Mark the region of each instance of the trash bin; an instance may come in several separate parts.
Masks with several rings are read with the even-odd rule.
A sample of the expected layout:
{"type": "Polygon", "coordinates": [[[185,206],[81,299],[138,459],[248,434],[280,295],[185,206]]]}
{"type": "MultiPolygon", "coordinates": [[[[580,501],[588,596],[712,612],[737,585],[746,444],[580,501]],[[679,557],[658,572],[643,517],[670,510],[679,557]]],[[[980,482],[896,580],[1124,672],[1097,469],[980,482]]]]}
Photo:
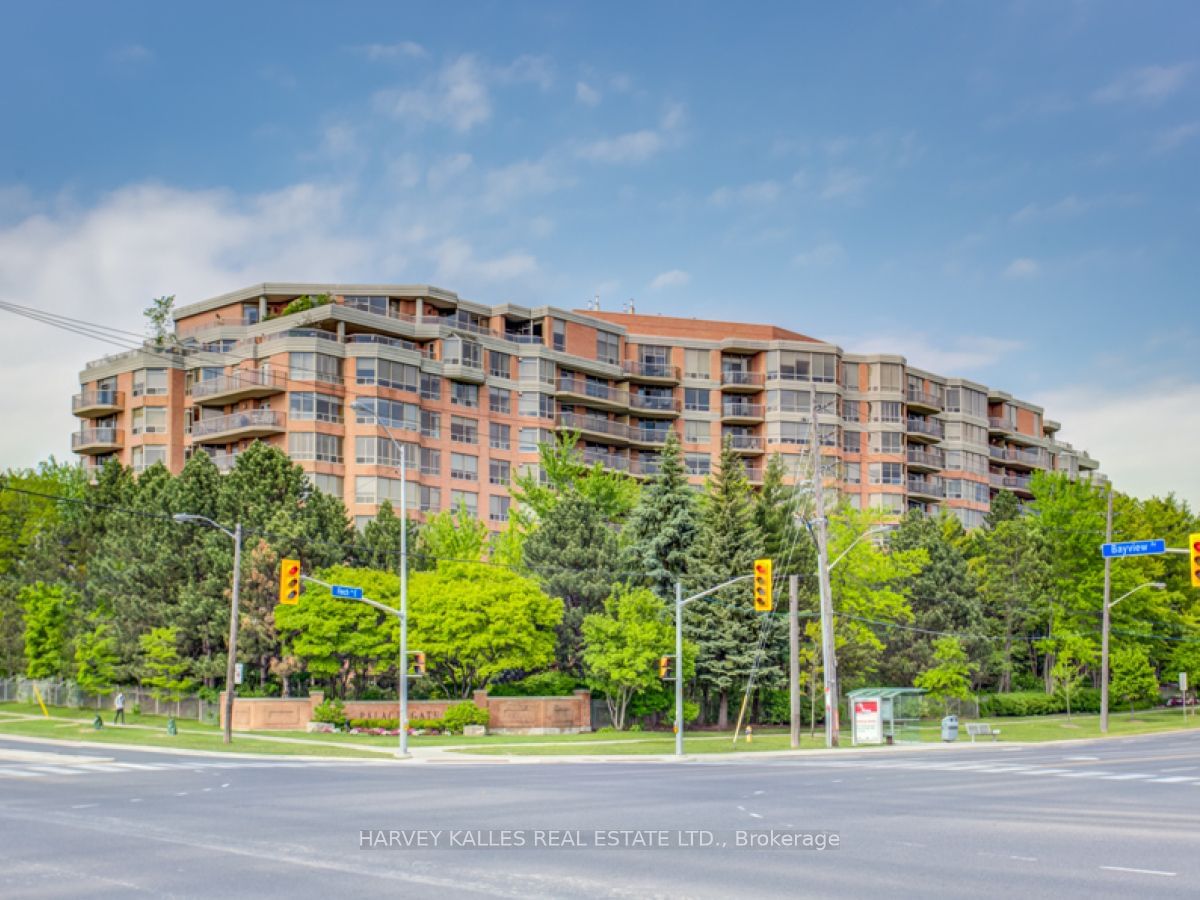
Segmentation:
{"type": "Polygon", "coordinates": [[[941,721],[941,737],[944,742],[953,742],[957,740],[958,736],[958,716],[950,715],[945,717],[941,721]]]}

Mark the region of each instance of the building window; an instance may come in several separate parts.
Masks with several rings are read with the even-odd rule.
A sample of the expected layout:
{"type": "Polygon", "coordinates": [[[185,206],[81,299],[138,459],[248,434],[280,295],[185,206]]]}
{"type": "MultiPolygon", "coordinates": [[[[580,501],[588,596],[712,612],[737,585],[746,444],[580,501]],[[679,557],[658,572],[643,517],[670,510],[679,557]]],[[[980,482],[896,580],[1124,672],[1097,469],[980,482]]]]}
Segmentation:
{"type": "Polygon", "coordinates": [[[456,453],[451,453],[451,463],[450,474],[452,479],[474,481],[478,479],[478,458],[472,455],[456,453]]]}
{"type": "Polygon", "coordinates": [[[855,400],[842,400],[842,418],[847,422],[852,422],[856,423],[861,421],[860,411],[860,403],[855,400]]]}
{"type": "Polygon", "coordinates": [[[451,381],[451,404],[471,408],[477,408],[479,404],[479,385],[451,381]]]}
{"type": "Polygon", "coordinates": [[[167,428],[167,409],[163,407],[140,407],[133,410],[131,418],[131,433],[135,435],[144,434],[166,433],[167,428]]]}
{"type": "Polygon", "coordinates": [[[511,377],[511,362],[512,358],[510,354],[493,350],[489,350],[489,374],[494,377],[507,379],[511,377]]]}
{"type": "Polygon", "coordinates": [[[685,454],[684,459],[685,469],[689,475],[702,476],[708,476],[711,472],[711,457],[707,454],[685,454]]]}
{"type": "Polygon", "coordinates": [[[565,321],[557,319],[553,319],[552,332],[552,345],[554,350],[559,351],[565,351],[566,347],[566,325],[565,321]]]}
{"type": "Polygon", "coordinates": [[[312,432],[291,432],[288,436],[288,454],[295,460],[311,460],[335,463],[343,462],[342,451],[342,438],[338,436],[312,432]]]}
{"type": "Polygon", "coordinates": [[[843,380],[843,384],[846,389],[855,391],[859,390],[860,385],[859,378],[860,368],[858,363],[844,363],[842,368],[843,380]]]}
{"type": "Polygon", "coordinates": [[[478,424],[476,420],[455,416],[451,416],[451,440],[458,443],[473,444],[478,444],[478,424]]]}
{"type": "Polygon", "coordinates": [[[710,390],[705,388],[684,388],[684,396],[685,411],[710,411],[710,390]]]}
{"type": "MultiPolygon", "coordinates": [[[[389,438],[377,436],[358,436],[355,440],[355,461],[360,464],[399,467],[401,462],[397,444],[389,438]]],[[[415,466],[417,457],[417,450],[414,444],[406,444],[404,451],[407,455],[406,463],[411,466],[415,466]]]]}
{"type": "Polygon", "coordinates": [[[493,495],[489,497],[489,519],[494,522],[502,522],[507,521],[511,501],[509,497],[504,495],[493,495]]]}
{"type": "Polygon", "coordinates": [[[374,424],[378,423],[390,428],[395,428],[418,431],[420,410],[416,404],[378,398],[364,397],[357,400],[354,407],[358,424],[374,424]]]}
{"type": "Polygon", "coordinates": [[[511,446],[511,426],[505,424],[493,422],[489,424],[489,446],[493,449],[508,450],[511,446]]]}
{"type": "Polygon", "coordinates": [[[311,352],[291,352],[289,356],[289,377],[294,380],[310,381],[314,380],[334,384],[340,384],[342,380],[341,373],[342,359],[326,354],[311,352]]]}
{"type": "Polygon", "coordinates": [[[511,414],[511,391],[505,389],[493,387],[489,387],[488,391],[489,405],[490,412],[494,414],[501,414],[506,415],[511,414]]]}
{"type": "Polygon", "coordinates": [[[383,316],[387,316],[389,312],[389,298],[385,296],[350,295],[344,297],[343,303],[346,308],[357,310],[383,316]]]}
{"type": "Polygon", "coordinates": [[[464,506],[466,510],[472,517],[478,517],[478,494],[474,492],[458,490],[452,490],[450,498],[451,510],[457,510],[464,506]]]}
{"type": "Polygon", "coordinates": [[[871,421],[896,424],[903,422],[903,413],[902,404],[897,401],[878,401],[870,403],[871,415],[871,421]]]}
{"type": "Polygon", "coordinates": [[[873,432],[871,436],[871,450],[875,453],[897,454],[903,452],[903,435],[898,432],[873,432]]]}
{"type": "Polygon", "coordinates": [[[555,413],[554,400],[551,395],[538,392],[519,392],[518,413],[523,416],[543,418],[553,418],[555,413]]]}
{"type": "Polygon", "coordinates": [[[133,378],[132,396],[136,397],[140,396],[165,395],[168,391],[168,370],[164,368],[150,368],[136,371],[133,378]]]}
{"type": "Polygon", "coordinates": [[[440,438],[440,424],[441,418],[439,413],[430,411],[422,410],[420,414],[420,431],[423,436],[431,438],[440,438]]]}
{"type": "Polygon", "coordinates": [[[315,489],[342,500],[344,496],[344,480],[342,476],[318,473],[306,473],[307,477],[315,489]]]}
{"type": "Polygon", "coordinates": [[[767,394],[767,410],[772,412],[793,413],[802,413],[806,414],[810,412],[810,395],[808,391],[800,390],[769,390],[767,394]]]}
{"type": "Polygon", "coordinates": [[[455,365],[475,369],[482,369],[482,351],[479,344],[457,337],[445,339],[443,347],[444,351],[443,358],[444,363],[448,365],[455,365]]]}
{"type": "Polygon", "coordinates": [[[711,352],[707,350],[685,349],[685,378],[707,379],[711,378],[711,352]]]}
{"type": "Polygon", "coordinates": [[[870,463],[869,468],[869,478],[871,484],[899,485],[903,483],[903,465],[899,463],[870,463]]]}
{"type": "Polygon", "coordinates": [[[902,513],[904,510],[904,495],[897,493],[891,494],[875,493],[869,495],[869,504],[871,508],[877,509],[892,513],[902,513]]]}
{"type": "Polygon", "coordinates": [[[850,453],[860,453],[862,448],[861,440],[862,434],[856,431],[843,431],[843,451],[850,453]]]}
{"type": "Polygon", "coordinates": [[[413,392],[417,391],[419,370],[416,366],[388,360],[362,357],[356,360],[356,384],[361,385],[373,385],[413,392]]]}
{"type": "Polygon", "coordinates": [[[313,392],[294,392],[289,395],[289,418],[295,420],[312,420],[333,423],[341,423],[343,419],[343,408],[341,398],[313,392]]]}
{"type": "Polygon", "coordinates": [[[711,441],[711,425],[708,421],[685,420],[684,425],[684,438],[685,442],[693,444],[709,444],[711,441]]]}
{"type": "Polygon", "coordinates": [[[435,476],[440,476],[441,469],[440,462],[440,450],[429,448],[420,448],[420,471],[422,475],[435,476]]]}
{"type": "Polygon", "coordinates": [[[844,466],[843,481],[848,484],[857,484],[861,483],[861,464],[856,462],[854,463],[846,463],[844,466]]]}
{"type": "Polygon", "coordinates": [[[420,395],[422,399],[436,401],[441,399],[441,379],[438,375],[429,373],[421,373],[420,378],[420,395]]]}
{"type": "Polygon", "coordinates": [[[492,459],[489,464],[489,482],[493,485],[497,485],[508,486],[511,476],[510,461],[504,460],[492,459]]]}
{"type": "Polygon", "coordinates": [[[603,331],[597,331],[597,359],[601,362],[612,365],[618,365],[620,361],[620,350],[619,335],[603,331]]]}
{"type": "Polygon", "coordinates": [[[902,368],[899,364],[889,363],[872,363],[869,368],[870,372],[870,391],[883,391],[900,392],[902,383],[902,368]]]}
{"type": "Polygon", "coordinates": [[[537,452],[541,443],[546,442],[550,442],[549,436],[549,432],[536,428],[521,428],[519,432],[519,452],[537,452]]]}

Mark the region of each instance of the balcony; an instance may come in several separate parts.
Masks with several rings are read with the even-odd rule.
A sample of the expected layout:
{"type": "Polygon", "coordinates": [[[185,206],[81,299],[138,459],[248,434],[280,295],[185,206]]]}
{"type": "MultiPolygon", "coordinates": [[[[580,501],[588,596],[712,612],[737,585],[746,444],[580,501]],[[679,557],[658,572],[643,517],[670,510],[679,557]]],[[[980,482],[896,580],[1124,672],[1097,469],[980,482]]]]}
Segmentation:
{"type": "Polygon", "coordinates": [[[1031,494],[1031,478],[1027,476],[1019,476],[1000,473],[989,473],[989,483],[993,488],[1010,490],[1027,494],[1031,494]]]}
{"type": "Polygon", "coordinates": [[[942,399],[938,396],[927,392],[909,389],[906,394],[907,404],[911,410],[936,413],[941,412],[943,408],[942,399]]]}
{"type": "Polygon", "coordinates": [[[608,385],[569,375],[559,375],[556,384],[556,390],[560,397],[568,400],[575,399],[588,406],[617,410],[624,410],[628,404],[629,396],[627,392],[608,385]]]}
{"type": "Polygon", "coordinates": [[[285,418],[283,413],[275,410],[257,409],[221,416],[207,418],[193,423],[191,430],[192,440],[197,443],[219,443],[265,436],[281,433],[285,430],[285,418]]]}
{"type": "Polygon", "coordinates": [[[765,417],[765,409],[764,405],[725,399],[722,404],[722,420],[726,421],[752,424],[763,421],[765,417]]]}
{"type": "Polygon", "coordinates": [[[728,438],[731,443],[731,448],[736,452],[744,454],[760,454],[764,452],[764,438],[756,435],[726,434],[723,439],[728,438]]]}
{"type": "Polygon", "coordinates": [[[446,357],[443,361],[443,374],[449,379],[478,384],[484,383],[486,379],[486,374],[480,361],[463,357],[446,357]]]}
{"type": "Polygon", "coordinates": [[[927,419],[915,417],[909,417],[906,422],[906,430],[911,439],[923,442],[935,442],[941,440],[944,436],[944,426],[940,421],[933,419],[927,419]]]}
{"type": "Polygon", "coordinates": [[[584,436],[603,439],[607,443],[628,443],[630,436],[630,427],[626,424],[605,418],[574,413],[559,413],[556,419],[556,427],[560,429],[580,432],[584,436]]]}
{"type": "Polygon", "coordinates": [[[1025,449],[1014,447],[999,447],[991,446],[988,453],[992,459],[1006,463],[1011,468],[1031,469],[1048,467],[1048,458],[1046,452],[1040,449],[1025,449]]]}
{"type": "Polygon", "coordinates": [[[629,426],[630,436],[630,441],[639,444],[656,446],[664,444],[670,431],[669,429],[663,429],[629,426]]]}
{"type": "Polygon", "coordinates": [[[77,453],[91,455],[107,453],[120,449],[123,443],[123,432],[118,428],[110,426],[102,427],[85,427],[72,434],[72,450],[77,453]]]}
{"type": "Polygon", "coordinates": [[[237,452],[216,452],[218,453],[207,454],[220,473],[227,473],[231,471],[235,465],[237,458],[240,454],[237,452]]]}
{"type": "Polygon", "coordinates": [[[630,460],[629,470],[630,474],[640,477],[648,477],[657,475],[661,468],[661,462],[658,454],[643,454],[630,460]]]}
{"type": "Polygon", "coordinates": [[[631,392],[628,396],[628,404],[630,408],[645,416],[677,416],[680,411],[680,400],[673,396],[656,396],[640,394],[636,392],[631,392]]]}
{"type": "Polygon", "coordinates": [[[626,456],[607,452],[593,448],[584,448],[582,455],[583,461],[590,466],[598,463],[605,468],[623,472],[628,472],[630,468],[630,459],[626,456]]]}
{"type": "Polygon", "coordinates": [[[194,383],[191,392],[193,400],[197,405],[214,406],[222,406],[246,399],[255,399],[285,392],[287,379],[283,374],[266,369],[247,369],[238,371],[232,374],[208,379],[194,383]]]}
{"type": "Polygon", "coordinates": [[[83,418],[92,418],[115,413],[121,411],[125,404],[125,394],[121,391],[110,389],[86,390],[72,397],[72,411],[74,415],[83,418]]]}
{"type": "Polygon", "coordinates": [[[945,489],[943,484],[939,481],[931,479],[908,477],[907,482],[908,494],[931,498],[945,498],[945,489]]]}
{"type": "Polygon", "coordinates": [[[1013,424],[1005,417],[989,416],[988,420],[989,424],[989,432],[1003,434],[1007,434],[1013,432],[1014,428],[1013,424]]]}
{"type": "Polygon", "coordinates": [[[907,461],[910,469],[930,472],[944,469],[945,459],[943,451],[934,447],[925,447],[909,446],[907,450],[907,461]]]}
{"type": "Polygon", "coordinates": [[[640,381],[678,383],[680,379],[680,371],[679,367],[663,363],[636,361],[623,361],[622,370],[629,379],[640,381]]]}
{"type": "Polygon", "coordinates": [[[721,373],[721,388],[723,392],[759,392],[765,384],[765,373],[733,369],[723,369],[721,373]]]}

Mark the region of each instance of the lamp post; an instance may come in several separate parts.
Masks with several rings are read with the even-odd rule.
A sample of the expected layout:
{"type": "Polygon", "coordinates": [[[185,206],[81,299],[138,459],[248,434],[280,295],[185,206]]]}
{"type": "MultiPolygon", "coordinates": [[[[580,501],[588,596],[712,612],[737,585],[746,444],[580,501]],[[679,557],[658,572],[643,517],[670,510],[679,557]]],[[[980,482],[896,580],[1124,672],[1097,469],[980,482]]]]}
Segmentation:
{"type": "Polygon", "coordinates": [[[1111,614],[1111,609],[1126,598],[1139,591],[1148,588],[1162,590],[1166,589],[1166,584],[1161,582],[1149,582],[1141,584],[1112,601],[1104,603],[1102,629],[1101,692],[1101,710],[1100,729],[1102,733],[1107,733],[1108,729],[1109,697],[1109,658],[1111,614]]]}
{"type": "Polygon", "coordinates": [[[399,454],[401,487],[400,510],[401,523],[399,576],[400,580],[399,643],[399,723],[400,740],[398,758],[408,758],[408,678],[407,649],[407,572],[408,562],[407,539],[408,518],[407,513],[407,471],[405,447],[397,441],[391,430],[379,418],[376,411],[362,404],[362,400],[357,400],[348,405],[357,411],[369,414],[383,430],[399,454]]]}
{"type": "Polygon", "coordinates": [[[223,743],[230,744],[232,739],[232,717],[235,686],[235,673],[238,632],[241,554],[242,538],[242,526],[240,522],[236,523],[233,532],[204,516],[179,512],[172,517],[174,521],[181,524],[200,524],[219,530],[234,541],[234,554],[230,624],[227,654],[226,689],[223,743]]]}

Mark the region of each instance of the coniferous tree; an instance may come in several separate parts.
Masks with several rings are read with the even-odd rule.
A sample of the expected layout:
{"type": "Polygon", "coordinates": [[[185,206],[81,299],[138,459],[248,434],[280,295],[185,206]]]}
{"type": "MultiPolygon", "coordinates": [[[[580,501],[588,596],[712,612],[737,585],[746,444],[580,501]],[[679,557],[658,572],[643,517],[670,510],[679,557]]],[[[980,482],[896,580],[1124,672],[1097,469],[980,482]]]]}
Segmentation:
{"type": "Polygon", "coordinates": [[[659,470],[643,487],[638,503],[631,514],[623,532],[626,545],[624,556],[630,580],[645,583],[660,598],[673,601],[676,583],[685,576],[689,551],[697,533],[697,511],[696,496],[688,484],[678,439],[671,430],[659,458],[659,470]]]}

